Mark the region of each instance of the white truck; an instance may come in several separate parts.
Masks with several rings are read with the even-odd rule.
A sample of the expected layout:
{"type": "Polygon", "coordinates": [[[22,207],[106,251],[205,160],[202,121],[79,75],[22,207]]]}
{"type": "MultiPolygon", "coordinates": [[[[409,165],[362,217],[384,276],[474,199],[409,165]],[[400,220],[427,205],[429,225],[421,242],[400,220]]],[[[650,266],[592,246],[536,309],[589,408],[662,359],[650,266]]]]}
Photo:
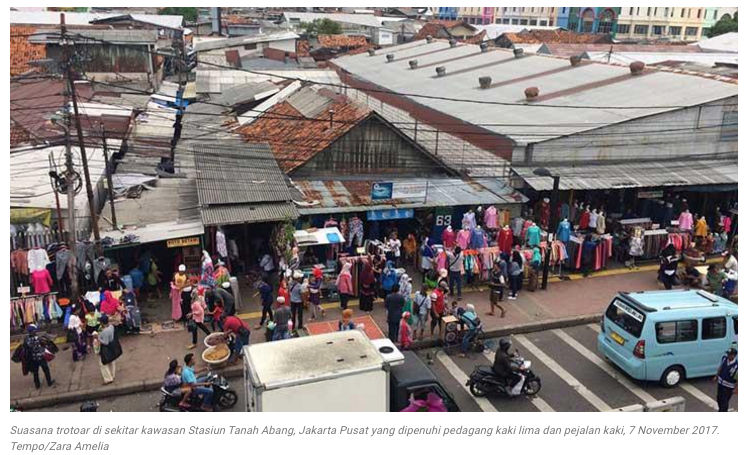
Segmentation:
{"type": "MultiPolygon", "coordinates": [[[[403,368],[404,356],[388,339],[371,341],[359,329],[258,344],[246,347],[244,351],[244,370],[246,393],[246,410],[250,412],[388,412],[393,405],[403,409],[402,403],[393,404],[393,399],[398,398],[402,401],[403,394],[390,390],[393,382],[392,371],[403,368]]],[[[422,382],[420,386],[438,390],[452,401],[433,375],[422,382]]],[[[419,371],[429,369],[414,354],[412,363],[419,371]]],[[[412,376],[413,368],[408,368],[410,383],[412,376]]]]}

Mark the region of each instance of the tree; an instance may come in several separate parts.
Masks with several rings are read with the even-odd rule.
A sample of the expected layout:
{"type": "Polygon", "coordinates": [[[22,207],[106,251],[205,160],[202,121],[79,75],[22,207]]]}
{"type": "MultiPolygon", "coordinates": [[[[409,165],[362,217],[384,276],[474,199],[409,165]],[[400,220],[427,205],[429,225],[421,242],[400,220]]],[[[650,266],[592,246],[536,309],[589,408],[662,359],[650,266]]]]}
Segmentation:
{"type": "Polygon", "coordinates": [[[732,32],[738,32],[738,11],[733,17],[727,16],[727,15],[720,19],[714,26],[710,28],[707,35],[711,38],[717,36],[727,33],[732,32]]]}
{"type": "Polygon", "coordinates": [[[330,19],[325,18],[323,19],[316,19],[311,23],[303,23],[299,26],[310,36],[327,35],[336,35],[342,33],[342,29],[340,24],[330,19]]]}
{"type": "Polygon", "coordinates": [[[196,22],[198,17],[198,12],[197,8],[193,7],[167,7],[160,9],[158,15],[179,15],[183,16],[185,22],[196,22]]]}

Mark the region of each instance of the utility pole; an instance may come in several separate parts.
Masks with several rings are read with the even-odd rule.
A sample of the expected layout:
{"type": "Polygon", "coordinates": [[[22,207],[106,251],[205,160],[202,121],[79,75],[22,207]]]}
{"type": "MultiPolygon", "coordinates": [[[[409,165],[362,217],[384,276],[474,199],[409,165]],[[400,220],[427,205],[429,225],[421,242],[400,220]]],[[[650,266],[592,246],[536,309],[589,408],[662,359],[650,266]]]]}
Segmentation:
{"type": "Polygon", "coordinates": [[[65,123],[66,171],[65,180],[67,184],[68,228],[68,246],[72,256],[72,263],[68,268],[71,281],[72,301],[77,301],[79,295],[79,291],[77,275],[78,265],[76,262],[77,256],[77,252],[75,197],[74,170],[70,136],[70,117],[66,114],[65,123]]]}
{"type": "Polygon", "coordinates": [[[109,158],[108,149],[106,140],[106,136],[104,127],[102,126],[101,132],[102,136],[103,151],[105,163],[105,170],[107,179],[108,187],[108,195],[110,204],[113,228],[118,230],[118,225],[115,208],[113,189],[112,171],[111,164],[109,158]]]}
{"type": "Polygon", "coordinates": [[[70,94],[73,105],[75,125],[85,180],[86,192],[89,208],[92,227],[97,255],[101,256],[103,252],[100,240],[98,221],[91,182],[88,164],[88,159],[81,125],[74,79],[70,49],[72,45],[67,39],[67,31],[64,18],[64,14],[61,14],[61,33],[66,65],[66,75],[68,79],[70,94]]]}

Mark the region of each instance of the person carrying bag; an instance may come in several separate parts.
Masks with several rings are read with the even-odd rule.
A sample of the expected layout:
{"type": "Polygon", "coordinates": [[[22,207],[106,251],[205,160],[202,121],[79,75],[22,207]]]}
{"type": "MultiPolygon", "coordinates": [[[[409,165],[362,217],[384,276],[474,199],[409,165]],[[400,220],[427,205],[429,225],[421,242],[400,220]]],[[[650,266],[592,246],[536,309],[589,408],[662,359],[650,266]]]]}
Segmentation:
{"type": "Polygon", "coordinates": [[[100,368],[105,386],[115,381],[116,365],[116,361],[122,354],[122,348],[119,341],[116,337],[114,327],[109,324],[109,319],[107,315],[102,315],[100,321],[102,330],[98,335],[100,368]]]}

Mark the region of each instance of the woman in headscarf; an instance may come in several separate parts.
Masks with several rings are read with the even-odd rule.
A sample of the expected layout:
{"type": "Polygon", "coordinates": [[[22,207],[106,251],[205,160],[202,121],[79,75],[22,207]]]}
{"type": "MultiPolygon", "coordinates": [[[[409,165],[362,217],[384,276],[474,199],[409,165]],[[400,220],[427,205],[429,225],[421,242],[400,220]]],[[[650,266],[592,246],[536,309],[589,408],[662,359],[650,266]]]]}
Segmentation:
{"type": "Polygon", "coordinates": [[[373,266],[371,262],[365,262],[360,279],[361,288],[360,289],[360,309],[366,313],[372,312],[377,280],[376,279],[373,266]]]}
{"type": "Polygon", "coordinates": [[[311,307],[312,313],[311,321],[316,320],[318,310],[323,318],[325,317],[325,310],[321,304],[321,290],[323,278],[323,272],[321,268],[315,267],[308,286],[309,294],[309,302],[311,307]]]}
{"type": "Polygon", "coordinates": [[[87,352],[86,332],[84,329],[84,325],[81,319],[82,312],[82,308],[76,304],[73,304],[71,308],[71,313],[68,322],[68,329],[72,332],[75,337],[72,348],[73,360],[75,362],[84,359],[87,352]]]}
{"type": "Polygon", "coordinates": [[[290,298],[288,290],[288,286],[287,281],[285,277],[281,277],[277,294],[277,297],[283,297],[284,299],[284,304],[287,306],[291,305],[290,304],[290,298]]]}
{"type": "Polygon", "coordinates": [[[214,271],[213,262],[208,252],[204,250],[203,252],[201,268],[201,274],[200,285],[209,288],[213,289],[216,285],[216,281],[214,275],[214,271]]]}
{"type": "Polygon", "coordinates": [[[340,305],[342,310],[346,310],[348,307],[348,303],[353,294],[353,287],[351,271],[351,264],[347,262],[344,263],[341,271],[337,279],[336,284],[340,298],[340,305]]]}
{"type": "Polygon", "coordinates": [[[413,290],[412,281],[408,275],[404,273],[399,280],[398,293],[404,297],[403,313],[409,313],[408,324],[410,325],[414,325],[416,321],[416,318],[414,314],[412,294],[413,290]]]}
{"type": "Polygon", "coordinates": [[[221,286],[225,282],[229,282],[230,278],[230,273],[229,271],[223,262],[219,260],[216,268],[214,274],[214,278],[217,286],[221,286]]]}
{"type": "Polygon", "coordinates": [[[673,244],[669,244],[660,252],[660,265],[659,278],[667,290],[671,290],[673,287],[679,260],[675,246],[673,244]]]}

